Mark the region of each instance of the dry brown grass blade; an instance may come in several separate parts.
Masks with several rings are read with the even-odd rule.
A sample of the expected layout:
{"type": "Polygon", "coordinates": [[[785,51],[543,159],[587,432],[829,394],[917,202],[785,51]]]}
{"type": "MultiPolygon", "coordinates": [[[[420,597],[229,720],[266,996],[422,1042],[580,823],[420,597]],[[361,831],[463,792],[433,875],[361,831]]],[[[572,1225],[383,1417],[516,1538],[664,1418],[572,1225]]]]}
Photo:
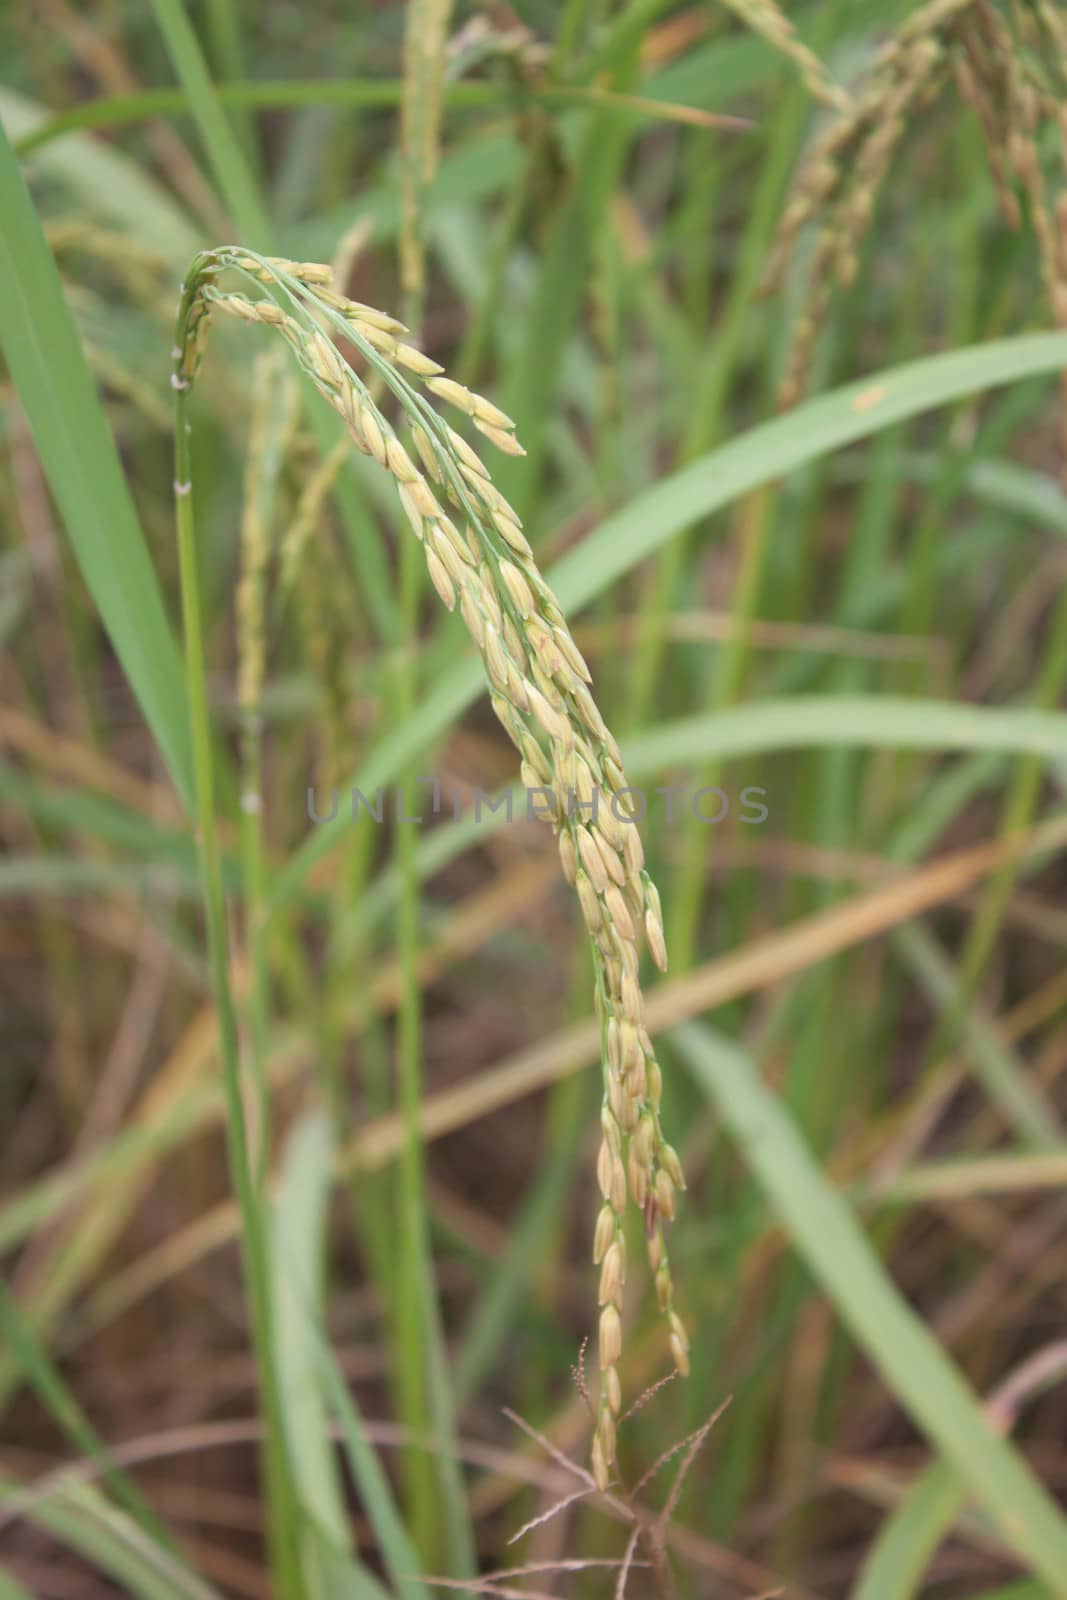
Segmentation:
{"type": "Polygon", "coordinates": [[[718,642],[742,636],[754,648],[839,655],[851,659],[909,662],[916,661],[943,668],[950,662],[946,641],[931,635],[893,635],[833,625],[759,620],[741,622],[731,611],[699,609],[687,612],[675,612],[655,621],[639,613],[622,614],[607,621],[590,621],[574,626],[574,637],[588,657],[637,641],[657,627],[672,642],[718,642]]]}
{"type": "MultiPolygon", "coordinates": [[[[711,961],[694,972],[659,985],[649,996],[647,1013],[650,1030],[660,1031],[739,997],[792,977],[830,956],[860,944],[960,894],[1005,863],[1067,843],[1067,818],[1012,838],[997,840],[951,855],[902,875],[872,892],[854,898],[778,933],[759,938],[732,955],[711,961]]],[[[518,1054],[505,1063],[424,1102],[420,1123],[425,1140],[433,1140],[545,1086],[598,1058],[600,1037],[594,1025],[583,1024],[518,1054]]],[[[398,1118],[386,1117],[359,1132],[344,1151],[341,1163],[376,1167],[392,1159],[402,1146],[402,1129],[398,1118]]]]}
{"type": "MultiPolygon", "coordinates": [[[[499,928],[507,925],[559,881],[555,859],[548,853],[524,862],[463,902],[444,922],[435,940],[420,952],[419,973],[423,985],[433,982],[454,962],[485,944],[499,928]]],[[[106,1321],[234,1237],[235,1214],[226,1203],[211,1210],[99,1285],[89,1300],[90,1324],[106,1321]]],[[[145,1096],[138,1122],[142,1127],[163,1119],[176,1103],[202,1080],[215,1057],[217,1031],[213,1007],[204,1006],[191,1024],[151,1092],[145,1096]]],[[[356,1002],[350,1024],[357,1026],[371,1009],[385,1015],[395,1008],[401,990],[395,961],[383,965],[376,975],[369,1001],[356,1002]]],[[[289,1081],[311,1058],[307,1047],[296,1046],[277,1053],[270,1064],[274,1086],[289,1081]]],[[[221,1120],[221,1102],[216,1098],[203,1102],[189,1132],[201,1131],[221,1120]]],[[[123,1196],[110,1185],[104,1195],[113,1213],[123,1208],[123,1196]]],[[[246,977],[242,968],[233,973],[234,993],[243,993],[246,977]]],[[[144,1190],[139,1187],[130,1193],[134,1202],[144,1190]]]]}
{"type": "MultiPolygon", "coordinates": [[[[1059,818],[1023,834],[991,841],[894,877],[890,882],[709,963],[690,974],[660,984],[648,997],[649,1028],[661,1031],[722,1004],[793,977],[830,956],[856,946],[963,893],[999,866],[1067,844],[1067,819],[1059,818]]],[[[594,1024],[582,1024],[517,1054],[500,1065],[423,1101],[419,1128],[428,1143],[543,1088],[599,1059],[600,1037],[594,1024]]],[[[100,1288],[90,1301],[90,1322],[109,1316],[169,1278],[169,1262],[185,1268],[236,1236],[238,1228],[236,1209],[224,1203],[170,1236],[161,1267],[149,1255],[100,1288]]],[[[404,1136],[401,1118],[388,1114],[359,1131],[340,1155],[339,1172],[380,1169],[400,1154],[404,1136]]],[[[207,1017],[198,1044],[214,1045],[213,1018],[207,1017]]],[[[387,971],[380,982],[396,982],[387,971]]]]}
{"type": "Polygon", "coordinates": [[[698,1428],[676,1440],[664,1449],[647,1468],[631,1492],[635,1499],[673,1459],[682,1454],[683,1459],[666,1505],[656,1520],[661,1530],[666,1527],[684,1481],[692,1462],[714,1425],[730,1404],[729,1396],[698,1428]]]}
{"type": "Polygon", "coordinates": [[[573,1491],[557,1500],[545,1511],[535,1516],[519,1527],[507,1540],[508,1545],[516,1543],[530,1533],[544,1526],[565,1510],[597,1493],[595,1485],[591,1484],[573,1491]]]}
{"type": "Polygon", "coordinates": [[[583,102],[626,110],[660,120],[702,128],[741,132],[750,132],[758,125],[751,119],[740,116],[710,112],[698,107],[593,87],[583,87],[575,98],[583,102]]]}
{"type": "Polygon", "coordinates": [[[101,755],[86,743],[58,732],[10,704],[0,707],[0,744],[35,762],[50,775],[108,796],[138,812],[158,820],[179,823],[183,815],[177,798],[169,787],[144,780],[101,755]]]}

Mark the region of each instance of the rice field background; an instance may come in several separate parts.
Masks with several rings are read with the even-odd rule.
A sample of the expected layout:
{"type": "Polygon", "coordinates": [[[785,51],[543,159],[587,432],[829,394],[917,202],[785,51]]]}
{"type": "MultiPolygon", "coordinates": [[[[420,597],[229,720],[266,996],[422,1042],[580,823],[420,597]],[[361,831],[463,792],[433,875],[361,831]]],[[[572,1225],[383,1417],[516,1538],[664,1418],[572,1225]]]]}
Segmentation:
{"type": "Polygon", "coordinates": [[[0,1599],[425,1600],[455,1592],[563,1600],[1048,1600],[1067,1595],[1067,913],[1067,387],[1067,13],[1053,1],[625,1],[482,7],[39,0],[0,14],[0,566],[1,1009],[0,1599]]]}

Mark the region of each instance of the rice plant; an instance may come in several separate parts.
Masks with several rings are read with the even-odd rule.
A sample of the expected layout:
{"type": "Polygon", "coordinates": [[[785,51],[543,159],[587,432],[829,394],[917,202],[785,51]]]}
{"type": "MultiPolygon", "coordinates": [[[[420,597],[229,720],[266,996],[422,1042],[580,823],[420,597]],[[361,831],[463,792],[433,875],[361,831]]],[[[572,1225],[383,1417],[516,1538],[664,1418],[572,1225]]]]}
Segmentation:
{"type": "MultiPolygon", "coordinates": [[[[618,746],[590,693],[591,674],[515,515],[472,448],[413,388],[408,371],[506,454],[522,453],[510,418],[491,402],[441,374],[442,368],[400,337],[407,331],[396,319],[335,292],[329,266],[268,259],[235,247],[198,256],[186,278],[178,313],[174,359],[177,518],[184,579],[187,660],[196,667],[189,687],[196,727],[205,899],[218,910],[210,927],[221,984],[226,970],[221,918],[222,888],[213,836],[209,709],[205,699],[186,396],[200,363],[212,315],[224,314],[278,330],[315,388],[340,415],[355,446],[392,476],[410,529],[421,544],[432,584],[449,611],[457,605],[484,664],[493,710],[520,755],[527,797],[541,796],[557,836],[565,878],[575,889],[593,947],[604,1081],[597,1179],[603,1202],[594,1233],[593,1260],[600,1267],[598,1344],[601,1375],[593,1450],[593,1472],[599,1489],[608,1487],[622,1397],[618,1366],[622,1348],[621,1310],[627,1263],[623,1216],[629,1192],[642,1215],[648,1256],[676,1367],[688,1371],[688,1337],[676,1309],[662,1222],[674,1218],[676,1190],[686,1187],[679,1158],[661,1130],[662,1077],[644,1020],[637,951],[640,931],[661,971],[667,966],[659,896],[646,870],[633,801],[618,746]],[[324,330],[343,336],[394,395],[402,412],[421,471],[355,371],[324,330]],[[217,286],[227,272],[269,291],[254,298],[217,286]],[[445,512],[430,483],[465,522],[463,535],[445,512]]],[[[242,656],[242,704],[254,712],[262,672],[260,627],[251,626],[242,656]]],[[[248,1162],[239,1131],[234,1157],[238,1172],[248,1162]]],[[[240,1131],[243,1118],[235,1092],[231,1110],[240,1131]]]]}
{"type": "Polygon", "coordinates": [[[1064,374],[1067,369],[1067,26],[1049,0],[666,4],[466,10],[435,0],[357,11],[156,0],[145,9],[45,0],[0,19],[0,415],[3,419],[0,753],[6,1127],[0,1218],[0,1591],[4,1596],[429,1600],[430,1595],[1019,1600],[1067,1595],[1063,1472],[1064,916],[1067,630],[1064,374]]]}

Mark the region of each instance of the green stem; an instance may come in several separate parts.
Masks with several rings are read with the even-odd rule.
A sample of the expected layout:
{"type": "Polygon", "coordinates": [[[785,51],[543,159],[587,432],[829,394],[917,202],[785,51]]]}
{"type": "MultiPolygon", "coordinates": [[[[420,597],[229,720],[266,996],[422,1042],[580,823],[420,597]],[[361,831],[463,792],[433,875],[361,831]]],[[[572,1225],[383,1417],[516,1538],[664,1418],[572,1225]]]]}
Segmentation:
{"type": "MultiPolygon", "coordinates": [[[[419,970],[420,902],[417,825],[398,821],[395,854],[400,887],[396,924],[400,990],[397,1037],[398,1100],[405,1136],[399,1174],[400,1261],[396,1286],[400,1390],[408,1425],[414,1436],[429,1435],[434,1442],[428,1450],[416,1446],[410,1457],[409,1476],[413,1527],[418,1548],[429,1565],[439,1549],[455,1576],[470,1577],[477,1569],[474,1541],[456,1447],[454,1402],[435,1282],[425,1189],[425,1154],[419,1122],[423,1073],[422,997],[419,970]]],[[[416,648],[419,597],[423,565],[417,542],[406,538],[400,549],[401,610],[407,644],[398,661],[394,686],[394,702],[398,724],[414,713],[418,683],[416,648]]],[[[403,775],[399,788],[403,816],[416,816],[426,804],[413,764],[403,775]]]]}
{"type": "Polygon", "coordinates": [[[249,968],[249,1061],[255,1096],[256,1117],[253,1129],[251,1167],[258,1193],[262,1196],[267,1177],[269,1146],[269,1097],[266,1066],[269,1033],[270,999],[266,901],[267,897],[263,838],[261,784],[261,740],[257,721],[251,716],[244,732],[242,757],[241,842],[246,940],[249,968]]]}
{"type": "Polygon", "coordinates": [[[241,1247],[266,1424],[264,1458],[272,1563],[282,1600],[300,1600],[302,1592],[298,1555],[297,1505],[294,1498],[284,1444],[278,1377],[273,1355],[266,1226],[252,1166],[246,1124],[235,1009],[230,984],[221,854],[215,814],[214,760],[207,690],[199,578],[191,486],[191,458],[184,386],[175,388],[175,490],[188,700],[193,750],[195,813],[209,956],[218,1021],[230,1172],[241,1218],[241,1247]]]}
{"type": "MultiPolygon", "coordinates": [[[[425,1207],[424,1157],[418,1125],[422,1088],[422,1023],[418,965],[419,929],[419,892],[413,857],[417,841],[413,824],[401,819],[414,816],[420,799],[410,768],[397,788],[401,811],[396,821],[395,856],[400,888],[395,922],[400,986],[397,1034],[397,1089],[405,1136],[398,1174],[399,1260],[397,1304],[398,1381],[405,1418],[416,1440],[430,1432],[424,1326],[424,1284],[429,1267],[424,1229],[425,1207]]],[[[394,709],[398,723],[411,715],[414,705],[414,647],[418,573],[414,566],[412,541],[403,542],[400,559],[401,609],[405,626],[404,643],[394,678],[394,709]]],[[[432,1559],[439,1531],[432,1458],[417,1442],[407,1457],[407,1481],[410,1513],[416,1545],[425,1559],[432,1559]]]]}

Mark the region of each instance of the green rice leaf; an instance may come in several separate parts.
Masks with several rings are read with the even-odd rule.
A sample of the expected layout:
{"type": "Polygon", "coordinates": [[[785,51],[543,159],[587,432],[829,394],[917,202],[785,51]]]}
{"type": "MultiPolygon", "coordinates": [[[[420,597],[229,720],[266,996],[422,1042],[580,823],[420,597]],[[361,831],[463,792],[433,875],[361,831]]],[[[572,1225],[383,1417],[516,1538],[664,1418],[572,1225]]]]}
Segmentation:
{"type": "Polygon", "coordinates": [[[5,135],[0,130],[0,211],[5,219],[0,235],[0,342],[32,431],[40,459],[90,592],[184,801],[191,795],[191,757],[182,668],[157,581],[107,423],[31,199],[5,135]]]}
{"type": "Polygon", "coordinates": [[[887,1275],[847,1203],[823,1176],[789,1113],[763,1085],[753,1060],[703,1024],[689,1023],[672,1030],[671,1038],[696,1084],[717,1109],[753,1175],[797,1251],[912,1422],[943,1455],[1010,1546],[1026,1561],[1033,1574],[1059,1586],[1067,1569],[1067,1519],[1011,1444],[995,1433],[957,1368],[887,1275]]]}
{"type": "MultiPolygon", "coordinates": [[[[608,517],[601,526],[546,574],[564,609],[572,612],[608,590],[613,583],[697,521],[758,486],[895,423],[963,397],[1067,365],[1067,334],[1049,333],[1000,340],[904,364],[817,398],[753,429],[674,474],[608,517]]],[[[465,659],[444,675],[402,726],[390,732],[370,752],[365,765],[348,783],[368,791],[389,781],[473,702],[485,685],[479,663],[465,659]]],[[[334,847],[347,825],[342,816],[316,829],[275,880],[273,901],[278,905],[296,893],[311,867],[334,847]]]]}

